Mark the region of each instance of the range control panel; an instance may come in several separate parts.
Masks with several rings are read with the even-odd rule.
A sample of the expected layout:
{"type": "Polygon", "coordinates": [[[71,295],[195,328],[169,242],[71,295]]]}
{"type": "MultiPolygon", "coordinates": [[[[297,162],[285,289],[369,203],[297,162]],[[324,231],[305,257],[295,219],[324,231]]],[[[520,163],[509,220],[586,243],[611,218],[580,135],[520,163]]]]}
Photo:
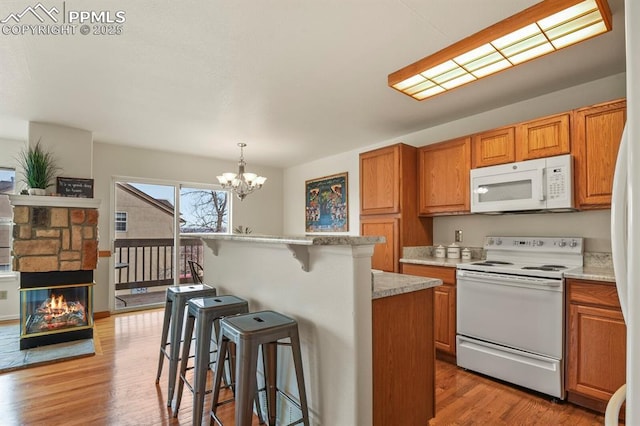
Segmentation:
{"type": "Polygon", "coordinates": [[[526,237],[496,236],[485,237],[484,249],[490,251],[529,251],[543,253],[557,252],[578,254],[583,252],[583,237],[526,237]]]}

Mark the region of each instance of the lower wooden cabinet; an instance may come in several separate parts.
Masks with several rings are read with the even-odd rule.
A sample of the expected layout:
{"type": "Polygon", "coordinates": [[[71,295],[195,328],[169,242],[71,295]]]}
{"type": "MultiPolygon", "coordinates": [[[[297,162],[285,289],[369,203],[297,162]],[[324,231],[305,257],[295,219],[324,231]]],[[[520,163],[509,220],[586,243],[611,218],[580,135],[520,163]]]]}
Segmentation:
{"type": "Polygon", "coordinates": [[[433,339],[434,326],[433,287],[413,292],[372,300],[373,352],[373,426],[425,426],[435,415],[435,353],[433,339]]]}
{"type": "Polygon", "coordinates": [[[435,343],[436,349],[448,354],[455,356],[456,352],[456,289],[454,285],[445,284],[434,289],[434,300],[436,317],[434,322],[438,325],[435,330],[435,343]]]}
{"type": "Polygon", "coordinates": [[[441,279],[444,285],[434,288],[434,297],[435,329],[434,333],[435,347],[440,357],[450,361],[455,360],[456,352],[456,277],[455,279],[456,269],[451,267],[432,266],[428,265],[408,264],[402,264],[402,273],[406,274],[441,279]]]}
{"type": "Polygon", "coordinates": [[[615,391],[625,382],[626,366],[626,328],[619,303],[615,283],[567,279],[567,348],[566,379],[567,399],[572,402],[600,412],[604,412],[607,402],[615,391]]]}

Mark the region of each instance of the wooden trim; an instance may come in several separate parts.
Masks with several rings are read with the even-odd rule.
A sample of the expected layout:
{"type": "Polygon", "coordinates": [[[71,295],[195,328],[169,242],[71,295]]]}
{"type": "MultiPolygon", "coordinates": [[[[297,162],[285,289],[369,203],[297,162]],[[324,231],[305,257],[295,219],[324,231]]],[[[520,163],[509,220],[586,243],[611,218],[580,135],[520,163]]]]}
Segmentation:
{"type": "Polygon", "coordinates": [[[450,354],[452,353],[445,352],[440,349],[436,348],[436,359],[455,365],[457,364],[457,358],[455,354],[450,354]]]}
{"type": "Polygon", "coordinates": [[[112,254],[110,250],[101,250],[98,252],[98,256],[101,258],[104,258],[111,257],[112,254]]]}
{"type": "Polygon", "coordinates": [[[98,312],[94,312],[94,315],[93,313],[94,320],[100,319],[107,318],[111,316],[111,313],[108,311],[102,311],[98,312]]]}

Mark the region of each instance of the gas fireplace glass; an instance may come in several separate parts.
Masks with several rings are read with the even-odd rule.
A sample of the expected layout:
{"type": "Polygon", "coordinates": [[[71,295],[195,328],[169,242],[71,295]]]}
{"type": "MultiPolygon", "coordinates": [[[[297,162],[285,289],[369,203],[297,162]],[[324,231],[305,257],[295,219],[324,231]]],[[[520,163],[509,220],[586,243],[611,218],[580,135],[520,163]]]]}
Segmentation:
{"type": "Polygon", "coordinates": [[[92,319],[90,302],[92,298],[90,293],[92,288],[83,283],[83,285],[61,286],[42,288],[22,289],[21,294],[23,311],[21,316],[23,320],[22,331],[22,336],[40,335],[44,333],[52,333],[85,328],[92,326],[92,319]]]}

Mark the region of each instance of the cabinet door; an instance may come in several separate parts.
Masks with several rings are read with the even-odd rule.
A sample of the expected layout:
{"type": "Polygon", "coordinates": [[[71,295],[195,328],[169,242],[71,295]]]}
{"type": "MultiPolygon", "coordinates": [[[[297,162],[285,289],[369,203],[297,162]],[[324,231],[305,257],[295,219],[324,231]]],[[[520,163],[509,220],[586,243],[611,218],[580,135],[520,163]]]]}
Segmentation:
{"type": "Polygon", "coordinates": [[[400,145],[395,145],[360,154],[360,209],[361,214],[370,214],[399,213],[400,209],[400,196],[399,192],[400,178],[400,145]]]}
{"type": "Polygon", "coordinates": [[[573,149],[575,160],[575,188],[577,196],[576,204],[579,209],[610,208],[613,177],[619,144],[626,119],[626,101],[622,100],[580,109],[574,111],[573,144],[573,149]]]}
{"type": "Polygon", "coordinates": [[[444,285],[434,288],[435,336],[435,347],[439,350],[452,355],[456,355],[456,287],[448,285],[444,285]]]}
{"type": "Polygon", "coordinates": [[[472,138],[472,168],[484,167],[487,166],[507,163],[515,161],[515,126],[493,130],[474,135],[472,138]]]}
{"type": "Polygon", "coordinates": [[[566,113],[519,124],[516,137],[516,161],[519,161],[565,154],[570,152],[570,114],[566,113]]]}
{"type": "Polygon", "coordinates": [[[625,383],[626,349],[626,328],[622,314],[620,310],[603,307],[581,305],[571,303],[569,310],[569,344],[568,369],[568,391],[573,391],[599,400],[605,403],[620,386],[625,383]]]}
{"type": "Polygon", "coordinates": [[[470,212],[469,190],[470,154],[470,137],[426,146],[419,149],[419,213],[426,215],[470,212]]]}
{"type": "Polygon", "coordinates": [[[361,218],[361,236],[384,236],[387,242],[374,245],[374,253],[372,257],[372,268],[389,272],[398,272],[399,252],[399,219],[392,217],[369,217],[365,218],[361,218]]]}

